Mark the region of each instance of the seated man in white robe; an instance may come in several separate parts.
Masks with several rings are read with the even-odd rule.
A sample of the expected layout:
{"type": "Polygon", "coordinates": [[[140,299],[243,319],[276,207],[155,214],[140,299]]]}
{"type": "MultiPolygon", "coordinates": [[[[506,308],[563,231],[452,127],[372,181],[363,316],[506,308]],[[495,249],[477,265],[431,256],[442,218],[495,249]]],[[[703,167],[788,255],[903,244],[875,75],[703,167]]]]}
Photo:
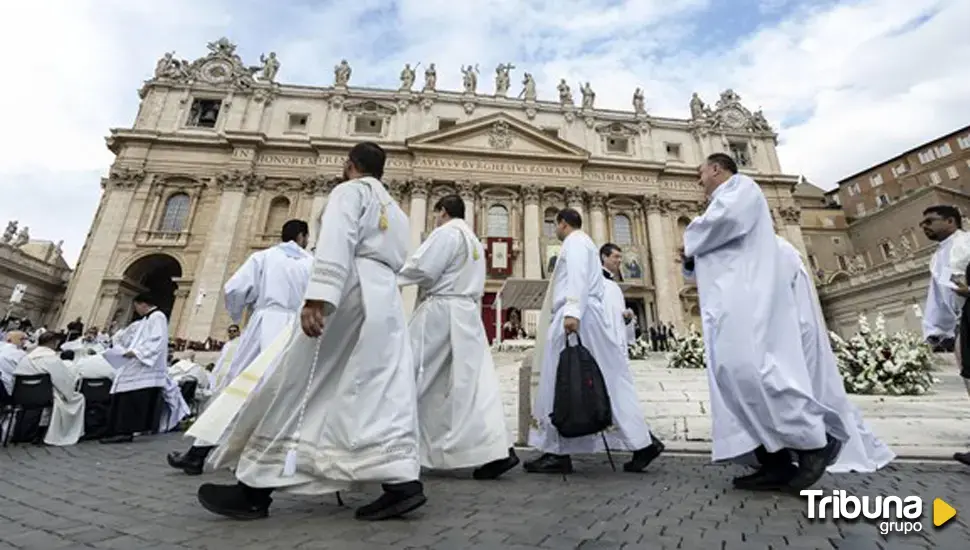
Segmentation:
{"type": "Polygon", "coordinates": [[[24,331],[12,330],[6,334],[5,340],[0,346],[0,383],[2,383],[2,390],[7,395],[12,395],[14,387],[14,372],[18,363],[26,354],[25,347],[27,343],[27,335],[24,331]]]}
{"type": "MultiPolygon", "coordinates": [[[[234,322],[241,322],[247,308],[252,312],[238,345],[233,350],[232,360],[224,367],[229,370],[224,376],[227,384],[233,380],[297,318],[310,277],[313,258],[305,249],[308,243],[309,226],[304,220],[289,220],[281,227],[281,242],[271,248],[253,253],[227,282],[224,287],[226,308],[234,322]]],[[[167,457],[167,464],[190,475],[199,475],[202,471],[205,460],[216,442],[197,442],[185,453],[172,452],[167,457]]]]}
{"type": "Polygon", "coordinates": [[[86,354],[88,349],[92,349],[99,353],[103,353],[106,348],[99,343],[97,339],[98,335],[97,328],[89,328],[82,337],[71,341],[64,342],[61,346],[61,351],[73,351],[76,357],[86,354]]]}
{"type": "Polygon", "coordinates": [[[556,215],[556,235],[562,242],[562,248],[550,281],[537,332],[539,338],[535,347],[534,368],[540,368],[538,392],[534,402],[529,444],[545,454],[524,464],[526,472],[566,474],[573,471],[570,454],[600,452],[609,449],[633,451],[632,459],[622,466],[625,472],[641,472],[662,452],[662,444],[651,436],[636,390],[628,361],[607,309],[604,280],[598,249],[588,235],[582,231],[582,218],[576,210],[567,208],[556,215]],[[571,333],[578,335],[599,366],[610,398],[614,428],[605,433],[573,438],[563,438],[551,422],[559,357],[571,333]]]}
{"type": "Polygon", "coordinates": [[[415,370],[396,276],[407,260],[409,220],[380,181],[387,155],[376,143],[362,143],[353,147],[344,168],[344,181],[331,192],[318,227],[313,270],[300,319],[301,331],[295,331],[273,370],[267,374],[238,415],[211,459],[214,467],[235,467],[236,485],[203,484],[198,493],[199,502],[211,512],[235,519],[266,518],[274,489],[308,495],[335,493],[364,482],[381,483],[384,491],[379,499],[356,510],[358,520],[381,520],[404,515],[426,503],[420,472],[415,370]]]}
{"type": "Polygon", "coordinates": [[[801,332],[802,346],[815,398],[824,405],[838,412],[845,422],[849,435],[836,462],[828,467],[828,471],[834,473],[854,472],[865,473],[875,472],[888,464],[895,458],[895,454],[868,429],[858,408],[849,400],[830,341],[826,325],[813,290],[813,282],[797,250],[784,238],[776,236],[781,259],[781,276],[791,281],[801,332]]]}
{"type": "Polygon", "coordinates": [[[451,470],[477,466],[473,473],[474,479],[495,479],[520,464],[510,443],[504,413],[499,379],[496,373],[481,316],[481,304],[486,278],[485,254],[481,242],[464,221],[465,207],[463,199],[457,195],[447,195],[434,204],[436,228],[414,253],[398,276],[398,285],[417,285],[420,291],[418,305],[408,326],[417,372],[421,466],[431,469],[451,470]]]}
{"type": "Polygon", "coordinates": [[[104,359],[103,355],[90,348],[86,356],[76,360],[74,364],[74,369],[78,379],[97,379],[106,378],[113,381],[115,377],[115,371],[108,361],[104,359]]]}
{"type": "Polygon", "coordinates": [[[196,382],[195,399],[202,399],[206,396],[209,389],[209,374],[202,365],[195,362],[195,352],[190,352],[188,356],[178,361],[168,369],[168,373],[174,382],[179,385],[186,380],[192,380],[196,382]]]}
{"type": "Polygon", "coordinates": [[[15,376],[27,376],[41,374],[48,374],[52,380],[54,403],[44,441],[48,445],[64,446],[76,444],[84,432],[84,417],[85,403],[84,396],[76,391],[76,378],[74,372],[60,359],[56,350],[60,339],[56,333],[46,332],[38,337],[38,346],[21,359],[15,371],[15,376]]]}
{"type": "Polygon", "coordinates": [[[238,348],[240,331],[239,325],[231,324],[227,329],[228,340],[224,343],[214,367],[210,373],[210,385],[213,395],[217,394],[228,384],[229,380],[230,365],[238,348]]]}
{"type": "Polygon", "coordinates": [[[140,293],[134,300],[134,309],[141,318],[133,323],[119,339],[122,344],[108,351],[108,359],[117,370],[112,389],[112,402],[109,414],[109,436],[101,439],[102,443],[122,443],[131,442],[135,433],[150,433],[156,430],[158,418],[165,416],[159,409],[165,401],[162,392],[168,392],[171,381],[167,373],[168,326],[165,314],[158,309],[152,296],[140,293]]]}
{"type": "Polygon", "coordinates": [[[696,278],[703,322],[703,334],[710,386],[714,461],[748,460],[752,452],[763,466],[756,473],[734,479],[736,488],[755,490],[802,490],[816,483],[836,459],[842,443],[849,438],[839,414],[816,400],[803,353],[800,328],[790,281],[780,272],[781,262],[767,200],[752,178],[739,174],[734,158],[720,152],[710,155],[699,169],[700,181],[710,201],[705,213],[692,221],[685,232],[684,273],[696,278]],[[793,451],[798,455],[798,467],[793,467],[789,454],[793,451]]]}

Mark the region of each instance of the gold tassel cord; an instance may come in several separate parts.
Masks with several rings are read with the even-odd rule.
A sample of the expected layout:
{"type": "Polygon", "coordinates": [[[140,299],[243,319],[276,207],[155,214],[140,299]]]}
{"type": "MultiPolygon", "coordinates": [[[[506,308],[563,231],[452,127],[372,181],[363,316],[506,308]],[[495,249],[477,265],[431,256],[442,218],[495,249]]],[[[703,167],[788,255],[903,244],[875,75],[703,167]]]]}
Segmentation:
{"type": "Polygon", "coordinates": [[[389,227],[389,220],[387,214],[387,204],[381,204],[378,224],[378,228],[382,231],[386,231],[389,227]]]}

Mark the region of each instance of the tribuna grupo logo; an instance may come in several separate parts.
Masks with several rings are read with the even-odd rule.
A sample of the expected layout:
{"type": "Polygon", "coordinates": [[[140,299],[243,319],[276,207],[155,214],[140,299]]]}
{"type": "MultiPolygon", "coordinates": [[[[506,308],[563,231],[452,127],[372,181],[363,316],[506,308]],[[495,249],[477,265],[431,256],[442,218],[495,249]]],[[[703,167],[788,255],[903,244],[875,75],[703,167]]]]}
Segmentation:
{"type": "Polygon", "coordinates": [[[879,530],[882,535],[893,533],[907,534],[922,531],[923,500],[919,497],[913,496],[902,497],[894,496],[864,496],[860,497],[849,495],[843,490],[833,490],[829,496],[822,490],[801,490],[800,495],[808,498],[807,514],[809,519],[815,520],[834,519],[855,520],[861,518],[879,522],[879,530]]]}

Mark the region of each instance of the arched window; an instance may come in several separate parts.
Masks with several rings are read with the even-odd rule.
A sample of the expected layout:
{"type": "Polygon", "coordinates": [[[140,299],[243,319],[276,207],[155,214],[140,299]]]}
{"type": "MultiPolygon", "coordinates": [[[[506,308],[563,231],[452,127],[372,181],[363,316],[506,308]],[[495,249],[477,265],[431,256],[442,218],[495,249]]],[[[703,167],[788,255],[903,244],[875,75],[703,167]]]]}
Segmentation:
{"type": "Polygon", "coordinates": [[[627,215],[621,214],[614,215],[613,226],[613,238],[616,244],[623,246],[633,244],[632,231],[630,219],[627,215]]]}
{"type": "Polygon", "coordinates": [[[489,237],[509,237],[509,213],[507,207],[500,205],[492,205],[488,211],[488,218],[487,233],[489,237]]]}
{"type": "Polygon", "coordinates": [[[271,202],[269,207],[264,229],[264,234],[273,235],[279,234],[284,223],[288,220],[290,207],[290,201],[284,197],[276,197],[271,202]]]}
{"type": "Polygon", "coordinates": [[[177,233],[185,230],[190,208],[191,201],[189,195],[185,193],[177,193],[172,195],[166,200],[158,228],[160,232],[177,233]]]}
{"type": "Polygon", "coordinates": [[[547,238],[551,238],[555,237],[556,225],[556,216],[559,210],[554,207],[550,207],[545,210],[544,218],[543,235],[547,238]]]}

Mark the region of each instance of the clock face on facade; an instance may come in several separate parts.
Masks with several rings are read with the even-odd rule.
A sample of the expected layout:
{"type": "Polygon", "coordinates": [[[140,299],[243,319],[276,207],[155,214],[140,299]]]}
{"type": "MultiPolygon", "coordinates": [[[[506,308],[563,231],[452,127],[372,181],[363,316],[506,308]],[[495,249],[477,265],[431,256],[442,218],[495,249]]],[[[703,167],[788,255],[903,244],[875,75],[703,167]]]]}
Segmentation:
{"type": "Polygon", "coordinates": [[[224,83],[230,79],[232,75],[232,67],[228,62],[221,60],[214,60],[205,64],[200,71],[203,78],[207,81],[216,84],[224,83]]]}
{"type": "Polygon", "coordinates": [[[745,125],[746,118],[743,113],[736,109],[732,108],[725,111],[723,115],[723,118],[727,126],[734,128],[741,128],[745,125]]]}

